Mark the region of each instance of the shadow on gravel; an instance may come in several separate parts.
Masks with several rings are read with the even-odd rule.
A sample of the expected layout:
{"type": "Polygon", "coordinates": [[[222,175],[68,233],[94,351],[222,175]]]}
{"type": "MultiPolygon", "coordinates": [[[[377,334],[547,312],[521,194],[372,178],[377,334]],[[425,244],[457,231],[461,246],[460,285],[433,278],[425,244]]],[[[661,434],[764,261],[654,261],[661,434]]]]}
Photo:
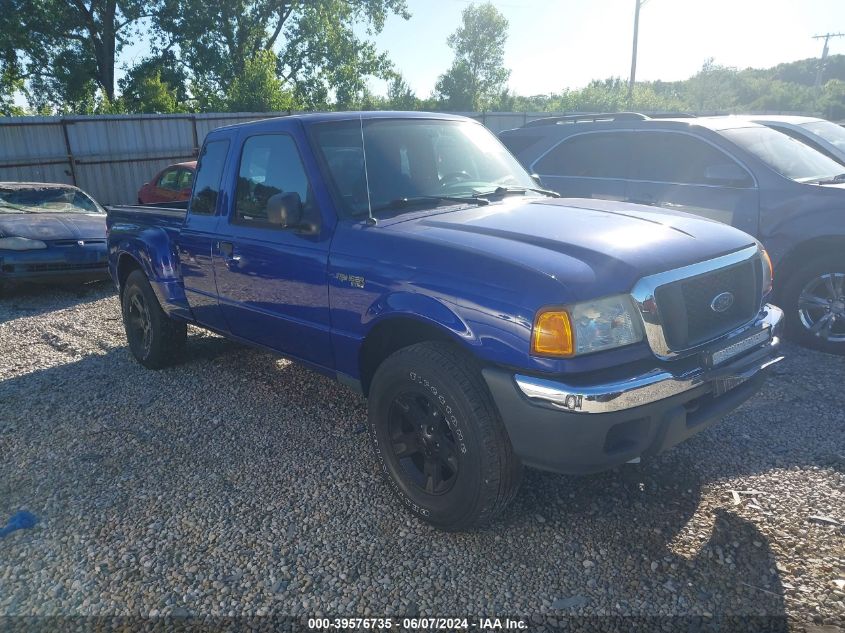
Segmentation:
{"type": "MultiPolygon", "coordinates": [[[[585,607],[616,615],[661,613],[766,617],[765,631],[786,631],[784,590],[769,542],[754,524],[722,506],[701,511],[702,491],[721,479],[749,475],[780,467],[818,465],[830,457],[822,434],[806,432],[784,451],[770,450],[782,444],[784,425],[807,407],[802,395],[763,393],[762,403],[745,407],[728,420],[646,465],[580,478],[528,471],[519,497],[502,518],[487,530],[448,536],[396,514],[398,504],[379,481],[366,434],[355,431],[364,417],[364,401],[342,387],[307,370],[218,337],[192,334],[184,364],[154,373],[138,367],[125,347],[0,382],[0,446],[17,447],[20,466],[0,470],[0,514],[29,506],[54,530],[63,513],[86,517],[89,524],[73,528],[93,532],[109,543],[114,517],[154,506],[164,519],[197,508],[195,518],[214,522],[239,521],[237,512],[246,512],[254,529],[237,536],[230,550],[246,551],[249,560],[305,559],[308,542],[356,580],[362,561],[384,559],[384,569],[401,568],[389,556],[426,561],[431,555],[444,558],[434,584],[464,582],[463,596],[489,598],[488,608],[513,608],[508,595],[538,576],[550,585],[545,598],[573,598],[568,607],[549,612],[576,616],[585,607]],[[295,507],[297,514],[287,525],[286,540],[255,531],[295,507]],[[748,434],[747,416],[772,417],[748,434]],[[256,490],[273,491],[272,496],[252,496],[256,490]],[[284,471],[284,487],[277,486],[278,471],[284,471]],[[415,532],[400,538],[399,529],[415,532]]],[[[203,542],[180,540],[154,545],[191,556],[207,547],[203,542]]],[[[453,600],[454,588],[436,594],[444,610],[462,608],[453,600]]],[[[220,564],[226,566],[225,550],[214,550],[220,564]]]]}
{"type": "Polygon", "coordinates": [[[19,318],[31,317],[66,308],[99,300],[110,294],[113,289],[112,281],[104,280],[82,284],[34,284],[6,289],[0,289],[0,323],[19,318]]]}

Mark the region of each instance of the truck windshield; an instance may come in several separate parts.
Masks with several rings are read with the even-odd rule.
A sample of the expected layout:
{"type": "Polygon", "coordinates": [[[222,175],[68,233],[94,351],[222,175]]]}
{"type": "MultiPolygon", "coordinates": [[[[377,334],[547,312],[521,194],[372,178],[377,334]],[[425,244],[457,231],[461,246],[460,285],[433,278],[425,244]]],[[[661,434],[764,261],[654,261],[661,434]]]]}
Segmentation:
{"type": "Polygon", "coordinates": [[[76,189],[57,187],[36,187],[30,188],[14,188],[8,189],[0,188],[0,213],[19,213],[23,212],[32,213],[104,213],[103,209],[87,195],[76,189]]]}
{"type": "Polygon", "coordinates": [[[316,143],[322,155],[344,214],[350,217],[366,216],[371,208],[377,213],[400,213],[440,204],[454,204],[464,199],[472,203],[482,196],[505,192],[528,196],[543,195],[531,190],[538,185],[493,134],[480,125],[471,122],[424,119],[364,119],[363,124],[358,120],[322,123],[315,126],[316,143]],[[402,203],[413,200],[415,204],[402,203]]]}
{"type": "Polygon", "coordinates": [[[835,178],[843,172],[843,166],[835,161],[807,145],[782,133],[767,127],[760,126],[721,130],[720,133],[747,151],[755,155],[783,176],[799,182],[807,182],[820,181],[835,178]]]}
{"type": "Polygon", "coordinates": [[[802,124],[801,126],[826,140],[841,150],[845,150],[845,128],[832,122],[821,120],[802,124]]]}

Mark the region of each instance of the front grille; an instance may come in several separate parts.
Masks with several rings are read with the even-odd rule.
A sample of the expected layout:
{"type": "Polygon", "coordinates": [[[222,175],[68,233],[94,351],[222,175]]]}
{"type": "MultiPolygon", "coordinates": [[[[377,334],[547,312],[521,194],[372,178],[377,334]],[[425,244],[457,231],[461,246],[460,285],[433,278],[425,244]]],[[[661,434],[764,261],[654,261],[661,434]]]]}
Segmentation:
{"type": "Polygon", "coordinates": [[[656,289],[655,295],[667,344],[674,351],[687,349],[716,338],[752,320],[759,310],[761,281],[757,257],[741,263],[670,283],[656,289]],[[714,299],[722,293],[732,293],[734,303],[721,313],[712,308],[714,299]]]}

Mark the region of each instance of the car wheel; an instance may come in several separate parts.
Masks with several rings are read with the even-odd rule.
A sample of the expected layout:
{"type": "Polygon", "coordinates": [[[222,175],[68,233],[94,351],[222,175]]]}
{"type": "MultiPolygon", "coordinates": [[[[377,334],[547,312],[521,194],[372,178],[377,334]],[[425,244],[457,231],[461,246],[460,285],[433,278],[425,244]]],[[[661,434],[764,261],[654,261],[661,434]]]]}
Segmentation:
{"type": "Polygon", "coordinates": [[[381,364],[373,377],[369,395],[369,425],[371,439],[382,470],[391,488],[405,506],[422,519],[442,529],[461,530],[484,524],[500,513],[515,496],[521,481],[522,465],[512,451],[510,441],[488,389],[472,359],[446,343],[426,342],[400,349],[381,364]]]}
{"type": "Polygon", "coordinates": [[[805,346],[836,354],[845,354],[845,257],[826,255],[811,260],[787,278],[782,292],[783,304],[786,312],[788,333],[792,339],[805,346]]]}
{"type": "Polygon", "coordinates": [[[151,369],[158,369],[174,364],[180,356],[186,342],[187,328],[185,323],[170,319],[163,311],[143,271],[137,270],[129,274],[122,293],[122,304],[123,320],[130,349],[134,357],[144,366],[151,369]]]}

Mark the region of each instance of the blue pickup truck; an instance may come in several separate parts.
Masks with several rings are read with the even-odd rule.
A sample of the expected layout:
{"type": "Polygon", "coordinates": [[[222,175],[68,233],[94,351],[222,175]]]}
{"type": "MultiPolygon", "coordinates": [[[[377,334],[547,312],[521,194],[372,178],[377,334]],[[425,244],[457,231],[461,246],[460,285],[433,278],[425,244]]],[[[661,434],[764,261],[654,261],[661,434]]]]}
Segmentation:
{"type": "Polygon", "coordinates": [[[761,244],[739,229],[686,214],[613,201],[562,198],[541,188],[487,129],[472,120],[450,115],[385,112],[291,116],[217,129],[205,139],[188,208],[114,207],[108,213],[109,270],[118,288],[130,350],[142,365],[155,369],[176,362],[185,345],[187,323],[296,359],[368,397],[370,435],[379,464],[396,496],[416,515],[443,529],[465,529],[489,521],[515,497],[524,465],[563,473],[592,473],[658,454],[705,428],[752,396],[760,387],[768,367],[779,361],[782,311],[766,302],[772,283],[770,262],[761,244]]]}

